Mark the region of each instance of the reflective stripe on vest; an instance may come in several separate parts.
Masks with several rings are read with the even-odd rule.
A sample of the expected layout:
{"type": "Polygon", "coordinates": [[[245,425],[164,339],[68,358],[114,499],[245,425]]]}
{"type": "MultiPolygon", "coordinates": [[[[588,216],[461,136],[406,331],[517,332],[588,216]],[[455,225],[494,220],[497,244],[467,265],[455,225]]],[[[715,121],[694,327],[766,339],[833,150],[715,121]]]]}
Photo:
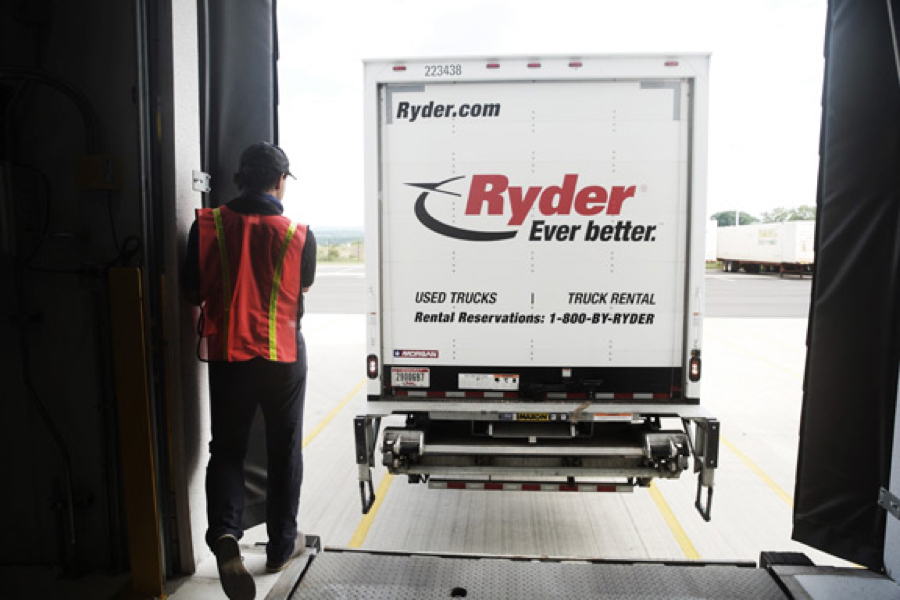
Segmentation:
{"type": "Polygon", "coordinates": [[[285,257],[296,228],[296,223],[291,222],[286,234],[275,270],[269,304],[269,360],[275,361],[278,360],[277,351],[277,304],[280,289],[285,257]]]}
{"type": "Polygon", "coordinates": [[[215,207],[212,212],[214,218],[217,243],[220,254],[221,270],[223,285],[223,306],[224,316],[223,325],[224,329],[223,333],[224,343],[225,361],[230,360],[231,353],[230,348],[229,332],[231,313],[231,297],[232,289],[230,277],[230,271],[223,224],[220,209],[215,207]]]}

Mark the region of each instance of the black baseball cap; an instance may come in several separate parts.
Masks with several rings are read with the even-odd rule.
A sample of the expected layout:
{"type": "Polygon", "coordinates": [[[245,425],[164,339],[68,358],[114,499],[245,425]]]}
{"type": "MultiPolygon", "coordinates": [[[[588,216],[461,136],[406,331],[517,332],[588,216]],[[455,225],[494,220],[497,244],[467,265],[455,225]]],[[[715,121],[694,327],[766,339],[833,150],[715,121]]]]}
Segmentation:
{"type": "Polygon", "coordinates": [[[288,158],[281,148],[269,142],[262,141],[250,145],[243,151],[240,158],[239,171],[243,172],[248,171],[274,171],[288,175],[296,180],[296,178],[290,171],[288,158]]]}

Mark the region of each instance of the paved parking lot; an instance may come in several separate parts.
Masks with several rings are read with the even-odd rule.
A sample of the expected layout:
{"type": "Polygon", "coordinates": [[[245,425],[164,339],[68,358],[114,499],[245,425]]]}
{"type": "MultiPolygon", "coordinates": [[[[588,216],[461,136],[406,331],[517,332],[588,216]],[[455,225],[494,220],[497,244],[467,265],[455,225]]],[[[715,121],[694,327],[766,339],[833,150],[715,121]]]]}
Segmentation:
{"type": "Polygon", "coordinates": [[[782,277],[776,274],[725,273],[721,271],[707,271],[706,282],[706,318],[726,317],[747,318],[808,318],[812,277],[793,275],[782,277]]]}

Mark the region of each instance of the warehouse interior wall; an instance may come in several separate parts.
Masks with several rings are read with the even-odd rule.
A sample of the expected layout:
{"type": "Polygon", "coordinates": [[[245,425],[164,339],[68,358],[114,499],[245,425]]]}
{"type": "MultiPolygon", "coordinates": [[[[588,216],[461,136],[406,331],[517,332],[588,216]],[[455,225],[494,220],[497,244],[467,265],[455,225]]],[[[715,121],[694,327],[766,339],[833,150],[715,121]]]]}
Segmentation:
{"type": "MultiPolygon", "coordinates": [[[[125,573],[136,563],[157,562],[166,575],[192,572],[206,555],[204,481],[209,439],[207,369],[196,358],[195,310],[180,298],[178,274],[195,208],[226,202],[235,192],[231,179],[241,148],[258,139],[277,140],[275,3],[268,0],[221,3],[204,0],[89,0],[15,0],[0,4],[0,210],[0,340],[0,376],[4,382],[0,428],[0,475],[8,491],[0,496],[0,523],[6,543],[0,546],[0,565],[58,565],[68,577],[96,570],[125,573]],[[139,475],[154,497],[135,510],[128,484],[137,463],[145,466],[139,475]],[[141,519],[150,519],[152,543],[134,544],[141,519]],[[132,315],[133,339],[121,339],[121,314],[132,315]],[[146,462],[128,462],[138,439],[145,441],[146,462]],[[122,364],[122,343],[138,351],[138,364],[122,364]],[[136,284],[125,300],[114,282],[124,280],[136,284]],[[205,190],[202,172],[212,173],[211,190],[205,190]]],[[[260,498],[265,486],[264,476],[253,483],[260,498]]],[[[264,455],[256,469],[264,474],[264,455]]]]}
{"type": "Polygon", "coordinates": [[[139,149],[136,140],[138,113],[134,98],[136,77],[134,4],[112,0],[78,3],[37,0],[0,3],[0,117],[0,282],[0,340],[0,378],[3,382],[0,448],[4,492],[0,497],[0,526],[6,543],[0,546],[0,562],[7,564],[62,564],[69,573],[97,567],[123,569],[125,529],[118,492],[119,480],[117,421],[113,383],[106,270],[113,266],[138,266],[144,258],[139,149]]]}
{"type": "Polygon", "coordinates": [[[164,2],[159,5],[159,47],[148,62],[158,64],[159,134],[159,207],[146,212],[154,217],[155,261],[159,275],[159,313],[162,317],[162,337],[168,341],[164,355],[160,359],[164,404],[159,412],[166,415],[167,429],[160,437],[166,447],[159,452],[160,457],[168,457],[168,462],[157,467],[169,477],[169,505],[171,512],[166,516],[170,534],[168,541],[169,568],[182,573],[193,573],[202,559],[210,553],[204,541],[206,525],[205,469],[210,435],[207,373],[205,365],[196,359],[196,326],[198,311],[183,299],[178,286],[178,275],[186,249],[187,235],[197,209],[206,203],[205,169],[202,153],[201,23],[203,16],[195,2],[164,2]]]}
{"type": "Polygon", "coordinates": [[[152,480],[159,557],[169,571],[193,567],[191,518],[203,519],[202,469],[205,455],[205,378],[196,361],[183,361],[180,355],[194,337],[192,327],[182,325],[186,309],[177,294],[177,267],[193,208],[201,205],[201,194],[191,191],[191,169],[200,169],[197,66],[197,28],[194,3],[100,0],[76,3],[44,0],[7,2],[0,6],[0,41],[4,62],[0,69],[0,281],[0,339],[11,341],[0,347],[4,418],[0,420],[1,477],[13,492],[2,494],[0,564],[59,565],[68,577],[100,569],[113,572],[129,571],[129,509],[123,495],[123,474],[129,474],[124,448],[140,435],[147,438],[156,470],[141,475],[152,480]],[[112,320],[110,273],[124,269],[138,273],[141,293],[127,300],[139,309],[145,368],[150,374],[136,398],[147,404],[145,427],[137,431],[122,430],[122,410],[138,412],[131,399],[122,397],[112,320]],[[175,53],[189,60],[171,60],[175,53]]]}

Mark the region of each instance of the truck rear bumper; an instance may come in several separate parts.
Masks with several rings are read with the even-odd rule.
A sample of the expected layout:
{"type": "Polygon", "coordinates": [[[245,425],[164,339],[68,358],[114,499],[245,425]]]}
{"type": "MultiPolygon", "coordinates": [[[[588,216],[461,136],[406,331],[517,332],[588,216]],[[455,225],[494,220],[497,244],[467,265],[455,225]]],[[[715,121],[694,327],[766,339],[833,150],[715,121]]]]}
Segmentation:
{"type": "Polygon", "coordinates": [[[674,478],[687,468],[691,453],[689,440],[685,432],[654,429],[644,423],[584,423],[569,426],[570,437],[559,437],[561,423],[490,423],[486,425],[456,421],[429,421],[421,426],[412,423],[406,427],[389,427],[384,430],[381,452],[383,465],[393,474],[457,477],[554,477],[558,478],[609,477],[640,479],[657,477],[674,478]],[[503,429],[498,435],[495,425],[503,429]],[[544,435],[541,429],[546,429],[550,435],[544,435]]]}
{"type": "Polygon", "coordinates": [[[548,478],[565,481],[570,487],[585,478],[611,478],[627,485],[648,485],[653,478],[677,478],[688,468],[691,455],[698,478],[696,508],[709,521],[715,470],[718,466],[719,422],[699,405],[653,405],[586,403],[579,405],[560,403],[525,404],[521,403],[409,402],[369,401],[370,414],[355,419],[356,447],[363,512],[373,501],[371,471],[378,459],[393,474],[407,474],[411,482],[426,481],[432,477],[499,482],[510,479],[539,481],[548,478]],[[406,425],[386,427],[381,436],[381,419],[397,415],[406,415],[406,425]],[[662,430],[663,419],[679,419],[684,430],[662,430]],[[706,506],[702,502],[702,488],[707,489],[706,506]],[[376,446],[382,436],[381,448],[376,446]]]}
{"type": "Polygon", "coordinates": [[[444,420],[497,420],[502,415],[518,413],[572,413],[576,412],[586,420],[590,415],[592,419],[605,420],[614,415],[631,415],[639,420],[645,417],[680,418],[692,420],[699,419],[714,419],[713,415],[700,404],[662,404],[589,402],[582,404],[570,402],[546,402],[526,403],[522,402],[460,401],[408,401],[385,400],[367,402],[366,409],[368,417],[384,417],[395,414],[425,413],[433,419],[444,420]]]}

